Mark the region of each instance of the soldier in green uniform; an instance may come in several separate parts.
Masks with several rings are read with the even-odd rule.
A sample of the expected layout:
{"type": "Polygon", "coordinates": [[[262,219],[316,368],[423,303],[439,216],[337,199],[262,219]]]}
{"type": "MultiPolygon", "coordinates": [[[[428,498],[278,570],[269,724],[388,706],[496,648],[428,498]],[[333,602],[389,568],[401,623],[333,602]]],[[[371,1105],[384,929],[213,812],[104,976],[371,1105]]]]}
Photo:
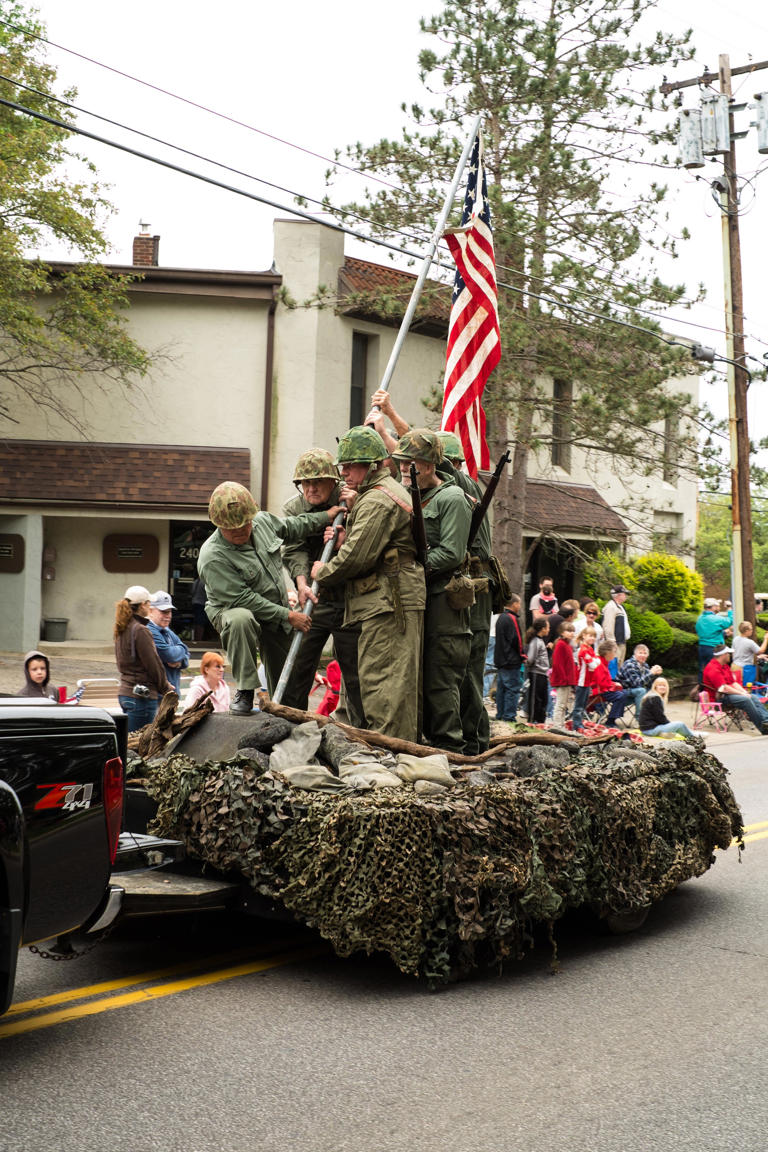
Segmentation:
{"type": "MultiPolygon", "coordinates": [[[[343,674],[348,722],[357,727],[364,727],[364,720],[358,675],[358,654],[359,625],[344,626],[344,586],[324,587],[312,611],[312,629],[304,637],[282,700],[285,705],[307,710],[309,696],[322,652],[329,638],[333,637],[333,649],[343,674]]],[[[326,510],[340,502],[341,487],[338,469],[331,454],[324,449],[314,448],[299,456],[292,479],[300,492],[283,506],[284,515],[289,518],[315,511],[326,510]]],[[[305,539],[283,546],[283,560],[298,589],[300,609],[304,609],[310,593],[312,564],[321,557],[324,547],[323,530],[317,530],[305,539]]]]}
{"type": "Polygon", "coordinates": [[[409,496],[382,463],[389,454],[379,434],[370,427],[356,426],[340,439],[336,461],[346,485],[341,492],[351,509],[337,551],[327,564],[314,563],[311,574],[322,589],[345,586],[345,625],[359,625],[358,668],[366,726],[387,735],[413,741],[419,738],[420,692],[420,668],[425,590],[423,570],[416,560],[411,526],[412,508],[409,496]]]}
{"type": "Polygon", "coordinates": [[[393,458],[399,462],[404,481],[410,486],[410,463],[414,463],[421,497],[428,548],[427,583],[427,601],[424,630],[423,683],[423,733],[427,743],[448,751],[461,752],[464,746],[460,701],[461,682],[470,657],[471,637],[468,607],[453,606],[455,593],[449,586],[454,575],[464,565],[471,515],[470,504],[452,475],[437,473],[444,456],[442,445],[436,433],[427,429],[411,429],[401,437],[392,453],[393,458]]]}
{"type": "Polygon", "coordinates": [[[339,511],[339,507],[308,513],[285,520],[259,510],[250,492],[237,482],[226,481],[215,488],[209,502],[209,518],[218,530],[202,545],[198,561],[198,573],[206,588],[205,612],[220,635],[230,661],[237,688],[230,710],[238,714],[250,714],[253,704],[254,692],[258,685],[258,654],[262,656],[270,692],[274,690],[287,655],[293,629],[308,633],[312,621],[305,613],[291,610],[288,604],[280,551],[281,541],[294,542],[328,525],[339,511]]]}
{"type": "MultiPolygon", "coordinates": [[[[483,700],[483,675],[489,640],[493,597],[493,579],[488,563],[492,550],[490,524],[485,516],[470,546],[470,574],[475,580],[475,602],[470,608],[470,626],[472,633],[470,657],[461,685],[460,694],[461,712],[465,755],[475,755],[489,748],[490,724],[483,700]],[[482,581],[487,581],[486,589],[482,590],[482,581]]],[[[440,431],[438,436],[443,446],[446,464],[456,482],[474,503],[480,502],[483,494],[480,484],[459,468],[464,459],[460,441],[454,433],[440,431]]]]}

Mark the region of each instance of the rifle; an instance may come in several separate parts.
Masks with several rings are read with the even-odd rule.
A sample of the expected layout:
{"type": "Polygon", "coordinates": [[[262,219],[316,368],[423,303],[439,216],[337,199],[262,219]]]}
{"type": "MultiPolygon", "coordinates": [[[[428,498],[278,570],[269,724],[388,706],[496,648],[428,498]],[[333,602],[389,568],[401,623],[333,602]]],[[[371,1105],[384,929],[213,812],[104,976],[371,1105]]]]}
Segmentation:
{"type": "Polygon", "coordinates": [[[428,561],[428,546],[422,508],[421,494],[417,482],[418,478],[414,462],[410,466],[411,494],[413,509],[412,531],[416,549],[416,558],[426,570],[428,561]]]}
{"type": "Polygon", "coordinates": [[[504,465],[510,462],[510,454],[508,448],[500,458],[480,502],[473,508],[467,545],[467,550],[469,550],[485,517],[498,485],[504,465]]]}
{"type": "MultiPolygon", "coordinates": [[[[272,698],[273,702],[280,703],[284,694],[305,634],[297,630],[293,637],[279,680],[272,698]]],[[[338,536],[346,515],[346,506],[342,500],[340,505],[342,509],[335,518],[332,525],[333,529],[332,535],[325,545],[320,558],[322,563],[327,563],[331,558],[338,536]]],[[[307,600],[304,610],[306,616],[311,617],[314,606],[313,600],[307,600]]],[[[312,594],[317,595],[319,587],[318,583],[315,579],[311,585],[312,594]]]]}

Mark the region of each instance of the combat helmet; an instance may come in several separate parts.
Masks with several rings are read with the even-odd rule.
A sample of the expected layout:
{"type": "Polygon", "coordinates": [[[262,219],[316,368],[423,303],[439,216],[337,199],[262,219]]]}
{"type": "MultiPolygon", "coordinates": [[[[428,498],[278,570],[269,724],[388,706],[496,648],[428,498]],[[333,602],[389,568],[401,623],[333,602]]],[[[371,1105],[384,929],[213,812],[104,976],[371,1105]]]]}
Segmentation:
{"type": "Polygon", "coordinates": [[[310,480],[329,479],[337,483],[339,479],[339,473],[331,453],[321,448],[312,448],[300,456],[295,467],[293,479],[294,484],[299,486],[302,480],[310,480]]]}
{"type": "Polygon", "coordinates": [[[393,458],[400,460],[411,460],[420,459],[429,463],[438,464],[442,461],[444,454],[443,446],[436,432],[425,428],[416,428],[408,431],[401,437],[392,453],[393,458]]]}
{"type": "Polygon", "coordinates": [[[349,463],[367,463],[371,464],[382,461],[388,457],[389,453],[385,444],[378,432],[370,426],[353,426],[339,440],[336,460],[336,464],[349,463]]]}
{"type": "Polygon", "coordinates": [[[465,458],[460,440],[453,432],[445,431],[440,431],[436,434],[443,446],[443,452],[446,459],[460,463],[464,462],[465,458]]]}
{"type": "Polygon", "coordinates": [[[258,507],[248,489],[235,481],[225,481],[216,487],[210,497],[208,513],[210,521],[219,528],[234,529],[242,527],[258,513],[258,507]]]}

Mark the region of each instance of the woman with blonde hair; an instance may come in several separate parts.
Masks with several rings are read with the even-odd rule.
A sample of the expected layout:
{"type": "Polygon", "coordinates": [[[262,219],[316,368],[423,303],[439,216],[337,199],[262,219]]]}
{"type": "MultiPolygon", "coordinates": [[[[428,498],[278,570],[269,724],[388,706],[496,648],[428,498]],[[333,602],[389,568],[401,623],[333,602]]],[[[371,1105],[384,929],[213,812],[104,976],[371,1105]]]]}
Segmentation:
{"type": "Polygon", "coordinates": [[[600,613],[599,606],[594,601],[589,601],[583,605],[583,622],[579,621],[575,626],[576,636],[577,640],[586,626],[594,630],[596,639],[593,646],[596,647],[602,641],[604,634],[603,629],[598,620],[600,613]]]}
{"type": "Polygon", "coordinates": [[[207,651],[200,660],[200,675],[193,679],[187,692],[184,703],[185,711],[208,693],[214,712],[228,712],[230,705],[230,689],[224,679],[225,660],[221,652],[207,651]]]}
{"type": "Polygon", "coordinates": [[[654,681],[652,687],[643,697],[640,703],[639,716],[639,725],[641,733],[645,736],[656,736],[675,733],[685,736],[694,735],[683,721],[669,721],[665,712],[665,706],[668,700],[669,686],[668,681],[663,677],[657,677],[654,681]]]}
{"type": "Polygon", "coordinates": [[[143,727],[154,719],[161,695],[174,690],[168,679],[148,628],[150,593],[144,586],[131,586],[116,604],[114,631],[115,657],[119,675],[118,699],[123,712],[128,716],[128,730],[129,734],[143,727]]]}

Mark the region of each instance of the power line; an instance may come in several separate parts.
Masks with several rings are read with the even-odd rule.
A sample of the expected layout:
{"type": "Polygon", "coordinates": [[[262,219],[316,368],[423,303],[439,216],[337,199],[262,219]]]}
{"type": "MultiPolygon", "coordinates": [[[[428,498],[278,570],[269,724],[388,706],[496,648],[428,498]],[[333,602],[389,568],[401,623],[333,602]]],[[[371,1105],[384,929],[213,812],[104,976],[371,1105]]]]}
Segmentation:
{"type": "MultiPolygon", "coordinates": [[[[80,113],[163,146],[231,173],[259,183],[292,196],[298,200],[302,200],[315,204],[322,209],[325,202],[285,187],[174,143],[100,114],[47,93],[0,73],[0,80],[69,109],[80,113]]],[[[333,211],[352,217],[364,223],[370,223],[369,219],[351,210],[334,208],[333,211]]],[[[393,229],[395,233],[418,242],[419,238],[400,229],[393,229]]],[[[77,130],[72,126],[71,131],[77,130]]]]}
{"type": "MultiPolygon", "coordinates": [[[[194,171],[89,131],[76,125],[70,124],[12,101],[0,97],[0,105],[50,124],[65,131],[80,135],[181,174],[244,197],[354,237],[366,243],[370,243],[418,260],[423,260],[423,255],[380,239],[375,238],[340,224],[326,222],[297,207],[284,205],[257,194],[194,171]]],[[[690,345],[668,339],[651,329],[546,296],[528,291],[499,280],[498,285],[520,295],[550,304],[559,309],[565,309],[577,315],[589,316],[603,322],[624,327],[652,337],[669,346],[677,346],[690,350],[690,345]]]]}
{"type": "MultiPolygon", "coordinates": [[[[375,181],[398,191],[398,185],[289,141],[195,101],[88,56],[6,20],[0,19],[0,24],[117,75],[209,114],[227,121],[353,173],[375,181]]],[[[24,89],[46,97],[62,105],[180,152],[184,154],[290,195],[323,208],[325,201],[292,190],[180,146],[91,111],[28,87],[7,77],[0,77],[24,89]]],[[[675,317],[669,317],[669,322],[723,335],[724,330],[675,317]]],[[[365,223],[371,223],[367,218],[356,212],[331,206],[330,211],[351,217],[365,223]]],[[[615,306],[651,316],[659,315],[651,310],[619,304],[615,306]]],[[[409,240],[418,242],[420,237],[393,227],[392,232],[409,240]]],[[[582,295],[589,299],[595,299],[594,295],[570,287],[569,292],[573,295],[582,295]]],[[[383,246],[410,256],[406,250],[382,242],[383,246]]],[[[373,243],[379,243],[370,237],[350,232],[359,239],[373,243]]],[[[625,283],[637,287],[637,281],[626,276],[621,276],[625,283]]],[[[607,156],[607,160],[615,159],[630,162],[630,158],[607,156]]],[[[507,270],[523,274],[521,270],[498,265],[507,270]]],[[[754,335],[750,337],[763,345],[767,343],[754,335]]],[[[187,171],[186,174],[200,178],[197,174],[187,171]]],[[[544,283],[548,283],[544,277],[537,277],[544,283]]],[[[77,131],[73,126],[67,126],[72,131],[77,131]]],[[[656,165],[663,168],[674,166],[656,165]]],[[[578,143],[577,147],[586,147],[578,143]]],[[[229,188],[232,192],[238,189],[229,188]]]]}
{"type": "Polygon", "coordinates": [[[366,173],[359,169],[323,155],[301,145],[297,144],[200,103],[83,54],[4,19],[0,19],[0,24],[82,60],[196,109],[263,136],[268,139],[284,145],[360,176],[393,188],[397,187],[381,177],[366,173]]]}

